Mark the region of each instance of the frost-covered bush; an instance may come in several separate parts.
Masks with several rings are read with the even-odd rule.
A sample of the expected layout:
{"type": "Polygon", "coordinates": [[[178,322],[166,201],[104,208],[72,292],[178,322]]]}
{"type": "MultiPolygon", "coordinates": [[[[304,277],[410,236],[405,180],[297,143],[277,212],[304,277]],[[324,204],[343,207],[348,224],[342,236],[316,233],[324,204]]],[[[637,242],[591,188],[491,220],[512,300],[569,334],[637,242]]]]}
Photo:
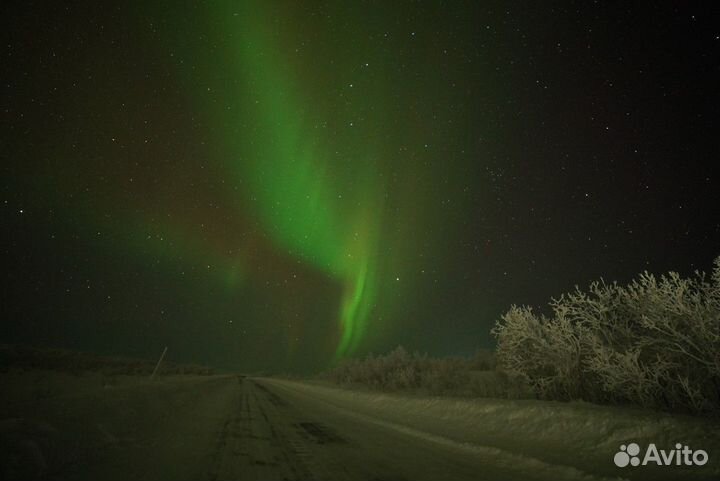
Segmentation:
{"type": "Polygon", "coordinates": [[[470,359],[470,367],[472,370],[485,371],[490,370],[494,370],[496,366],[496,358],[495,354],[493,350],[485,349],[480,349],[475,352],[474,356],[470,359]]]}
{"type": "Polygon", "coordinates": [[[501,397],[510,398],[529,397],[527,385],[516,378],[494,371],[495,357],[491,351],[478,351],[474,357],[468,359],[459,357],[443,358],[433,358],[416,353],[410,354],[401,346],[387,354],[376,356],[370,355],[363,359],[347,359],[325,373],[323,377],[332,382],[344,385],[357,385],[385,391],[411,391],[423,394],[480,397],[501,397]]]}
{"type": "Polygon", "coordinates": [[[425,363],[422,370],[421,381],[421,387],[430,394],[439,395],[447,393],[457,393],[464,390],[469,383],[469,362],[467,359],[455,358],[443,358],[441,359],[434,359],[425,363]]]}
{"type": "Polygon", "coordinates": [[[401,346],[384,356],[377,356],[369,355],[364,360],[354,359],[346,360],[325,374],[327,379],[340,384],[361,384],[372,388],[389,390],[410,389],[418,387],[420,383],[420,371],[427,360],[426,356],[422,356],[416,353],[411,355],[401,346]]]}
{"type": "Polygon", "coordinates": [[[677,408],[700,412],[720,411],[720,257],[717,257],[709,282],[704,274],[696,273],[695,277],[686,279],[674,272],[658,277],[645,272],[626,286],[595,281],[585,293],[579,289],[551,301],[552,317],[535,316],[529,308],[513,306],[497,323],[493,331],[498,340],[498,362],[502,369],[526,379],[540,397],[555,399],[581,398],[594,401],[629,402],[649,407],[677,408]]]}
{"type": "Polygon", "coordinates": [[[498,337],[498,348],[497,357],[499,366],[508,373],[518,375],[531,385],[540,397],[551,399],[574,399],[580,397],[582,388],[582,361],[584,345],[582,339],[586,334],[582,326],[573,322],[561,311],[556,311],[555,317],[536,316],[529,307],[512,306],[496,325],[492,332],[498,337]]]}

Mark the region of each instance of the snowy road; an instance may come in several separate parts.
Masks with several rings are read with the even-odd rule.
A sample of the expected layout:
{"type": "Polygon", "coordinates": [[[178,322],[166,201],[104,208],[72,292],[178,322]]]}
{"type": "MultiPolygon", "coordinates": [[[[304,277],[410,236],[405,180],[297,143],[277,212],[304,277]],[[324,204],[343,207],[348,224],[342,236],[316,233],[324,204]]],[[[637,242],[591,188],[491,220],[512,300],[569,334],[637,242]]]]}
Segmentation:
{"type": "MultiPolygon", "coordinates": [[[[518,479],[520,472],[512,473],[512,465],[487,463],[498,453],[479,451],[467,445],[456,444],[442,438],[340,408],[295,388],[295,384],[279,381],[244,380],[240,386],[238,400],[239,412],[225,423],[219,437],[214,468],[210,479],[224,480],[239,479],[276,480],[291,479],[364,480],[445,480],[518,479]]],[[[541,473],[523,472],[522,479],[558,479],[557,472],[551,469],[541,473]]]]}
{"type": "Polygon", "coordinates": [[[189,480],[378,480],[498,480],[717,479],[718,469],[711,463],[701,468],[663,467],[616,468],[611,462],[618,440],[634,433],[688,437],[707,444],[718,431],[700,420],[682,420],[622,411],[590,405],[574,405],[533,401],[457,400],[406,397],[348,391],[327,386],[274,379],[251,379],[239,375],[168,379],[156,383],[134,382],[81,390],[77,385],[72,393],[7,403],[4,419],[25,419],[24,424],[8,423],[0,440],[20,455],[17,479],[42,479],[189,480]],[[43,471],[23,469],[37,461],[37,452],[26,447],[31,439],[42,456],[43,471]]]}
{"type": "Polygon", "coordinates": [[[382,480],[449,479],[455,480],[502,479],[502,471],[491,472],[472,454],[428,441],[383,423],[378,424],[349,411],[345,411],[294,390],[292,384],[275,381],[243,380],[238,391],[238,412],[224,423],[220,433],[209,479],[225,480],[244,479],[269,480],[273,479],[382,480]]]}

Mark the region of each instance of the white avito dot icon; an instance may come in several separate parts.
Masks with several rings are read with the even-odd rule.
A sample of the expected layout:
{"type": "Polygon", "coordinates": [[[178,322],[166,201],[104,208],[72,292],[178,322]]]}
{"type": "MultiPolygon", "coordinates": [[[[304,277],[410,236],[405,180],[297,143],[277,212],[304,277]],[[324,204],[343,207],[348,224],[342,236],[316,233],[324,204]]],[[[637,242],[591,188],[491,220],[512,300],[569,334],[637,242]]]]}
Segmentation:
{"type": "Polygon", "coordinates": [[[638,466],[640,463],[640,459],[636,456],[640,453],[640,448],[638,444],[634,443],[630,443],[627,447],[627,453],[631,456],[630,463],[633,466],[638,466]]]}
{"type": "Polygon", "coordinates": [[[626,467],[629,463],[633,466],[638,466],[640,463],[640,459],[636,456],[640,453],[640,448],[638,444],[634,443],[630,443],[628,446],[624,445],[624,444],[620,446],[620,451],[615,454],[614,459],[614,463],[619,467],[626,467]]]}
{"type": "Polygon", "coordinates": [[[626,467],[629,463],[630,460],[628,454],[624,451],[626,451],[626,445],[620,445],[620,451],[615,454],[614,459],[614,463],[619,467],[626,467]]]}

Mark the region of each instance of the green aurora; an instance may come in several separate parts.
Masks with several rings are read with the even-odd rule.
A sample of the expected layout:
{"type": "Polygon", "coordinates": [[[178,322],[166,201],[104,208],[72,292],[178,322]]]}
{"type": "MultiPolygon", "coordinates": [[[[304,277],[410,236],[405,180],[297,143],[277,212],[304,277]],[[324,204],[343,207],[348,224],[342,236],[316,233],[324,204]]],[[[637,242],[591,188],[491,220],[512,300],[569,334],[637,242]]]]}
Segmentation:
{"type": "Polygon", "coordinates": [[[708,169],[717,153],[717,107],[707,100],[716,92],[716,27],[702,9],[681,17],[673,7],[631,8],[623,16],[602,3],[583,6],[493,1],[381,2],[258,0],[174,2],[134,1],[106,2],[8,2],[5,54],[2,218],[5,264],[2,343],[60,347],[113,355],[154,358],[168,345],[168,359],[248,372],[319,372],[342,358],[387,352],[399,345],[435,356],[466,355],[495,343],[489,329],[511,304],[536,306],[597,278],[627,281],[638,272],[706,268],[715,257],[719,228],[706,206],[717,204],[717,176],[708,169]]]}
{"type": "Polygon", "coordinates": [[[262,224],[278,246],[338,280],[344,287],[338,319],[342,332],[337,351],[338,356],[353,351],[361,340],[374,299],[378,233],[382,211],[382,192],[372,143],[357,146],[345,159],[334,158],[333,153],[339,143],[352,142],[352,132],[329,140],[325,117],[314,110],[294,79],[268,26],[273,24],[256,15],[258,5],[245,4],[241,12],[226,10],[222,16],[227,19],[224,35],[237,39],[237,45],[228,52],[228,63],[223,67],[236,74],[241,84],[234,95],[250,106],[248,119],[226,116],[228,148],[233,158],[228,165],[241,180],[246,180],[262,224]],[[240,143],[232,143],[241,124],[251,124],[254,138],[249,148],[240,143]]]}
{"type": "MultiPolygon", "coordinates": [[[[383,170],[379,164],[393,164],[387,157],[387,132],[393,128],[382,106],[389,103],[386,84],[363,78],[363,70],[390,71],[393,56],[381,50],[348,52],[347,58],[355,61],[340,60],[330,73],[301,81],[298,71],[307,71],[307,67],[291,56],[299,51],[282,27],[293,12],[262,2],[215,4],[207,15],[217,42],[216,51],[201,70],[206,73],[207,92],[217,91],[218,102],[207,102],[205,91],[197,103],[220,133],[216,140],[225,150],[224,168],[244,187],[236,209],[247,210],[249,198],[252,212],[275,247],[302,262],[313,266],[342,285],[337,317],[340,332],[335,358],[350,354],[358,348],[368,327],[369,315],[376,306],[376,294],[379,288],[398,290],[398,269],[381,284],[378,274],[384,253],[379,249],[386,200],[388,196],[387,167],[383,170]],[[326,89],[337,90],[337,96],[327,97],[326,89]]],[[[355,13],[346,9],[341,14],[350,17],[355,13]]],[[[191,76],[190,83],[199,81],[191,76]]]]}
{"type": "MultiPolygon", "coordinates": [[[[471,45],[475,23],[461,20],[463,7],[438,17],[432,8],[411,23],[403,7],[368,8],[337,1],[307,9],[298,2],[212,2],[163,10],[156,4],[137,4],[112,24],[122,41],[108,44],[102,35],[87,43],[109,53],[77,58],[77,70],[92,64],[95,73],[79,96],[64,98],[66,123],[48,129],[43,144],[34,147],[42,161],[28,166],[26,191],[34,193],[35,208],[53,212],[49,221],[58,235],[100,262],[74,274],[73,304],[101,307],[71,323],[72,330],[56,335],[84,339],[92,332],[107,333],[103,349],[123,351],[128,344],[155,352],[154,338],[171,345],[182,356],[230,366],[267,366],[271,369],[316,370],[343,357],[391,348],[401,339],[448,348],[425,320],[447,315],[463,319],[471,309],[483,309],[480,299],[448,308],[443,296],[455,297],[465,257],[452,257],[473,205],[492,202],[497,193],[491,183],[478,182],[497,162],[494,152],[503,138],[486,135],[496,130],[496,112],[465,106],[498,95],[498,84],[479,62],[475,76],[488,76],[484,87],[477,89],[460,48],[450,49],[457,35],[471,45]],[[94,312],[104,313],[110,299],[112,316],[98,332],[94,312]],[[101,278],[108,294],[89,299],[101,278]]],[[[489,209],[472,213],[494,227],[497,215],[489,209]]],[[[468,338],[466,350],[478,343],[468,338]]]]}

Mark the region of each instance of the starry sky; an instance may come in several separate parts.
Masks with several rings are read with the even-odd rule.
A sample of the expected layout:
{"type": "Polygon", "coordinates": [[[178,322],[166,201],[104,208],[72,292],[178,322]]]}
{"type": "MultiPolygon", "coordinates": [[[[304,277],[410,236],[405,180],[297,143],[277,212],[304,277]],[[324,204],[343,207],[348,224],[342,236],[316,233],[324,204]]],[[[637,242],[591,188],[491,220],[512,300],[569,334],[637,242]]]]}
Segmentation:
{"type": "Polygon", "coordinates": [[[313,372],[345,357],[389,350],[398,345],[436,355],[465,355],[494,344],[488,330],[511,303],[540,307],[551,297],[601,277],[624,282],[646,269],[652,272],[708,270],[720,249],[718,202],[720,19],[708,6],[586,2],[382,2],[310,1],[92,2],[4,3],[0,210],[3,277],[0,342],[72,348],[114,355],[154,357],[167,345],[171,359],[249,371],[313,372]]]}

